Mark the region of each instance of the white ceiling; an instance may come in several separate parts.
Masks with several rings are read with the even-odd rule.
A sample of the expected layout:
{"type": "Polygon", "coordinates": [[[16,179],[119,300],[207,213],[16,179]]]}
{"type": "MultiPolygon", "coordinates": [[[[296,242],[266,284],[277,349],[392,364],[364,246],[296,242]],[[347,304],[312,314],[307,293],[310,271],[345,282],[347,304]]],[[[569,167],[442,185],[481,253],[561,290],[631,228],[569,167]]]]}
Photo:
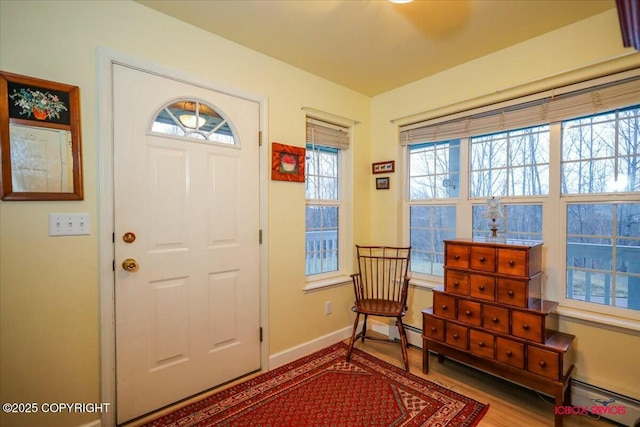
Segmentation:
{"type": "Polygon", "coordinates": [[[420,0],[407,4],[394,4],[384,0],[136,0],[144,5],[299,68],[369,96],[373,96],[409,83],[616,7],[615,0],[420,0]]]}

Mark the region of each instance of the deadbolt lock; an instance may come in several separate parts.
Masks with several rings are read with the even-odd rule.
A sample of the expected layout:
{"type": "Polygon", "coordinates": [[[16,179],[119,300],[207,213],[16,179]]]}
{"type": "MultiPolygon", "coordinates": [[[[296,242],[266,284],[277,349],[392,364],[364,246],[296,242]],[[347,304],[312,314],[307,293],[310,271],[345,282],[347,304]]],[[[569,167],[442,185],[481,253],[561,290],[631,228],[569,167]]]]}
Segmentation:
{"type": "Polygon", "coordinates": [[[122,240],[126,243],[132,243],[136,240],[136,236],[135,233],[131,232],[127,232],[122,236],[122,240]]]}

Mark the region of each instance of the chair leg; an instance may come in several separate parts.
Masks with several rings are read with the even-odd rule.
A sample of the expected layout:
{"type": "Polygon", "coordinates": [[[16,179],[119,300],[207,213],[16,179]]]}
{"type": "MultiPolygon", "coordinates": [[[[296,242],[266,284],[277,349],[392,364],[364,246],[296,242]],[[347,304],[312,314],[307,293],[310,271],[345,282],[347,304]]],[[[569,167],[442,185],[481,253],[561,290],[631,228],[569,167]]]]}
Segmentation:
{"type": "Polygon", "coordinates": [[[406,330],[403,324],[403,330],[406,344],[406,348],[408,348],[409,347],[408,338],[406,330]]]}
{"type": "Polygon", "coordinates": [[[353,329],[352,334],[349,345],[349,348],[346,357],[346,361],[349,362],[353,347],[356,336],[357,328],[359,320],[360,314],[361,313],[356,313],[356,316],[353,329]]]}
{"type": "Polygon", "coordinates": [[[368,315],[366,314],[364,314],[364,318],[363,327],[360,335],[361,339],[361,343],[365,341],[367,326],[367,321],[368,315]]]}
{"type": "Polygon", "coordinates": [[[399,334],[401,341],[402,353],[405,366],[405,371],[409,372],[409,365],[407,347],[408,349],[408,342],[406,332],[403,325],[401,317],[397,317],[397,322],[399,334]]]}

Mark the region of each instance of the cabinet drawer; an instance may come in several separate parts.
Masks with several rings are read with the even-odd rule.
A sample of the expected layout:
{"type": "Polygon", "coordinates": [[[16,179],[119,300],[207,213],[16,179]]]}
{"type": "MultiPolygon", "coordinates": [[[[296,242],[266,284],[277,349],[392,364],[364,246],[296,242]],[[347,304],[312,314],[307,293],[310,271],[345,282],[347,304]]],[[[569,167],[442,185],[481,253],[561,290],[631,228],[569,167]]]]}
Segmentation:
{"type": "Polygon", "coordinates": [[[486,304],[483,307],[483,324],[482,322],[483,327],[490,330],[507,334],[509,333],[509,309],[486,304]]]}
{"type": "Polygon", "coordinates": [[[472,297],[484,300],[491,301],[495,301],[495,277],[471,274],[469,277],[469,293],[472,297]]]}
{"type": "Polygon", "coordinates": [[[445,248],[446,254],[445,265],[449,267],[453,267],[466,269],[469,268],[469,246],[465,245],[447,244],[445,248]]]}
{"type": "Polygon", "coordinates": [[[481,304],[478,302],[462,299],[458,299],[458,304],[457,317],[459,321],[473,325],[480,326],[482,321],[481,316],[481,304]]]}
{"type": "Polygon", "coordinates": [[[497,301],[500,303],[527,308],[528,300],[526,292],[526,282],[522,281],[499,278],[497,285],[497,301]]]}
{"type": "Polygon", "coordinates": [[[446,329],[446,343],[464,350],[468,350],[468,335],[469,331],[466,327],[449,322],[447,322],[446,329]]]}
{"type": "Polygon", "coordinates": [[[456,319],[456,298],[452,296],[446,295],[438,292],[434,292],[433,295],[434,302],[433,309],[435,315],[438,316],[451,319],[456,319]]]}
{"type": "MultiPolygon", "coordinates": [[[[529,277],[528,254],[529,254],[528,250],[499,248],[498,251],[498,269],[497,267],[498,273],[524,277],[529,277]]],[[[538,272],[531,272],[532,274],[538,272]]]]}
{"type": "Polygon", "coordinates": [[[445,329],[445,324],[444,320],[433,317],[432,315],[424,314],[423,317],[423,332],[424,336],[432,339],[444,342],[445,341],[445,337],[444,333],[445,329]]]}
{"type": "Polygon", "coordinates": [[[494,359],[494,342],[495,338],[492,334],[485,332],[472,329],[469,333],[469,347],[471,353],[482,357],[490,359],[494,359]]]}
{"type": "Polygon", "coordinates": [[[476,246],[472,246],[470,250],[470,259],[469,263],[471,269],[476,270],[490,272],[495,272],[496,256],[496,249],[492,247],[476,246]]]}
{"type": "Polygon", "coordinates": [[[544,329],[544,315],[526,312],[522,312],[517,310],[512,310],[511,317],[511,325],[512,335],[533,341],[543,343],[545,338],[544,329]]]}
{"type": "Polygon", "coordinates": [[[527,371],[544,376],[558,381],[561,377],[560,366],[561,366],[560,359],[560,354],[552,351],[530,345],[527,348],[528,354],[527,371]]]}
{"type": "Polygon", "coordinates": [[[496,337],[496,359],[501,362],[520,369],[524,369],[524,344],[519,342],[500,337],[496,337]]]}
{"type": "Polygon", "coordinates": [[[463,295],[469,295],[469,278],[468,274],[460,272],[447,270],[445,278],[445,291],[448,292],[463,295]]]}

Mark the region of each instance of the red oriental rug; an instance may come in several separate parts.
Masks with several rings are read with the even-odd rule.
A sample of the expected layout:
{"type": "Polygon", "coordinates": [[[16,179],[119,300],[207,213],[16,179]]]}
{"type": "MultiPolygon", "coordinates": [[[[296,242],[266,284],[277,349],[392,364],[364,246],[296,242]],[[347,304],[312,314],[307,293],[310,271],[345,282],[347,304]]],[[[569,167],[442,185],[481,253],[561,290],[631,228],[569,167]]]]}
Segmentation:
{"type": "Polygon", "coordinates": [[[194,427],[250,426],[273,427],[364,427],[426,426],[470,427],[476,425],[488,410],[488,406],[405,371],[354,348],[350,362],[345,361],[347,345],[341,342],[322,350],[280,367],[210,396],[146,424],[147,427],[194,427]]]}

